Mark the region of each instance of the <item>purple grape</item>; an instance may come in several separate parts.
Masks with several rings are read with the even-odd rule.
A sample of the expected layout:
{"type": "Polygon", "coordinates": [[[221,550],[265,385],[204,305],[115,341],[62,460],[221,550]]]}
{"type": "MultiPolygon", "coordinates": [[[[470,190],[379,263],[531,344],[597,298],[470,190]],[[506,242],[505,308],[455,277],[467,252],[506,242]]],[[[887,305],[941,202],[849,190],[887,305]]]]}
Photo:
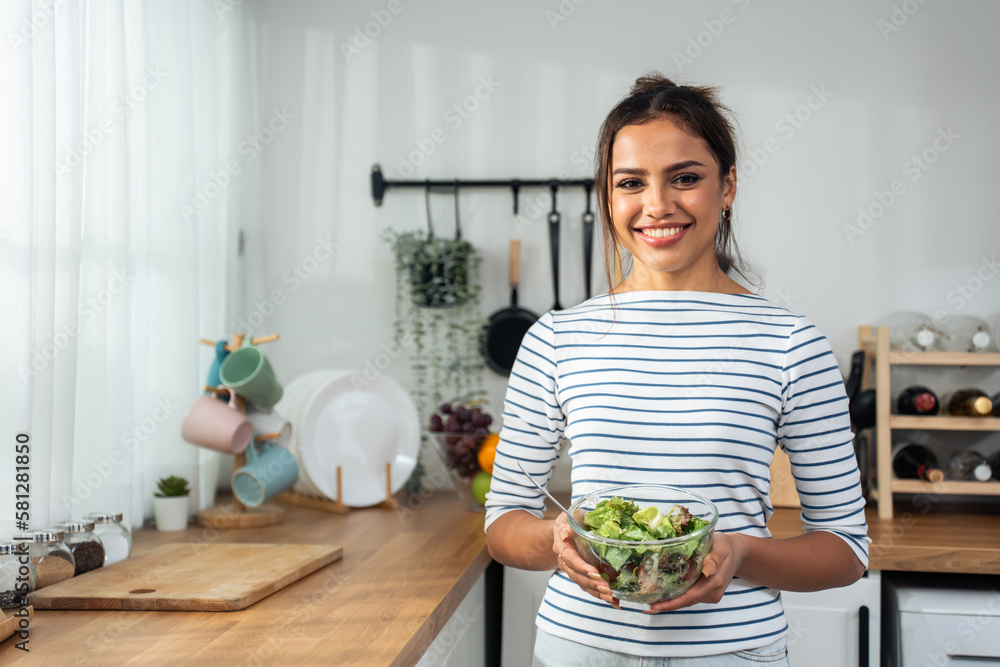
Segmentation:
{"type": "Polygon", "coordinates": [[[444,415],[450,414],[452,411],[452,405],[449,403],[443,403],[439,408],[439,412],[444,415]]]}
{"type": "Polygon", "coordinates": [[[452,414],[444,424],[446,432],[453,433],[458,433],[462,432],[462,428],[463,424],[457,415],[452,414]]]}
{"type": "Polygon", "coordinates": [[[470,433],[470,434],[475,432],[477,427],[471,422],[465,422],[462,428],[462,433],[470,433]]]}
{"type": "Polygon", "coordinates": [[[485,427],[489,427],[491,423],[492,425],[493,420],[492,416],[488,414],[484,414],[485,421],[483,425],[485,427]]]}
{"type": "Polygon", "coordinates": [[[474,435],[481,439],[488,435],[489,435],[489,431],[483,426],[479,426],[473,431],[473,435],[474,435]]]}
{"type": "Polygon", "coordinates": [[[466,423],[470,420],[471,414],[468,408],[464,406],[460,406],[455,410],[455,414],[458,416],[462,423],[466,423]]]}
{"type": "Polygon", "coordinates": [[[486,425],[486,415],[482,414],[482,413],[478,411],[472,414],[471,422],[474,426],[478,427],[482,427],[486,425]]]}
{"type": "Polygon", "coordinates": [[[431,416],[430,421],[430,430],[433,432],[439,432],[443,430],[443,422],[442,417],[436,414],[431,416]]]}

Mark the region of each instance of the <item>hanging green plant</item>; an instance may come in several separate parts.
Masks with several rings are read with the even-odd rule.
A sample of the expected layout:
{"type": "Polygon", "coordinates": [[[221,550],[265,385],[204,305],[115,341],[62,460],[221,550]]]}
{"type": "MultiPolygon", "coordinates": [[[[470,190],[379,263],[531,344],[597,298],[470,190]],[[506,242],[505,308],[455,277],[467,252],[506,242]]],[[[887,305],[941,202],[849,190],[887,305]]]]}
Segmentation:
{"type": "MultiPolygon", "coordinates": [[[[446,400],[467,403],[486,400],[485,366],[479,353],[480,335],[485,322],[480,309],[480,275],[481,257],[471,243],[461,239],[456,195],[456,239],[435,238],[429,221],[429,232],[387,230],[382,236],[392,249],[395,261],[396,281],[394,335],[398,346],[406,341],[412,345],[410,359],[413,382],[412,394],[423,425],[440,403],[446,400]]],[[[421,461],[425,449],[430,446],[424,434],[417,466],[404,487],[411,495],[419,494],[423,486],[425,471],[421,461]]]]}
{"type": "Polygon", "coordinates": [[[454,239],[438,238],[419,230],[392,234],[391,242],[397,261],[397,268],[405,274],[409,281],[411,298],[416,306],[434,308],[446,308],[461,305],[470,298],[469,284],[470,260],[475,251],[469,242],[459,238],[454,239]]]}

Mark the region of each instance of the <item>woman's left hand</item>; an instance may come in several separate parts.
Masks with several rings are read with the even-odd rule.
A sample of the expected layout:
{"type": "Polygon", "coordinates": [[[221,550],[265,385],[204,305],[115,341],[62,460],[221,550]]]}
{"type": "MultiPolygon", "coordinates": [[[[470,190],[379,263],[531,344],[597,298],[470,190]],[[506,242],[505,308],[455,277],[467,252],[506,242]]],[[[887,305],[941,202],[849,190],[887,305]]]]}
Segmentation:
{"type": "Polygon", "coordinates": [[[643,613],[654,614],[663,611],[670,611],[700,603],[719,603],[740,565],[742,557],[739,547],[741,536],[716,532],[713,537],[711,550],[704,560],[701,574],[695,584],[683,594],[670,600],[653,604],[643,613]]]}

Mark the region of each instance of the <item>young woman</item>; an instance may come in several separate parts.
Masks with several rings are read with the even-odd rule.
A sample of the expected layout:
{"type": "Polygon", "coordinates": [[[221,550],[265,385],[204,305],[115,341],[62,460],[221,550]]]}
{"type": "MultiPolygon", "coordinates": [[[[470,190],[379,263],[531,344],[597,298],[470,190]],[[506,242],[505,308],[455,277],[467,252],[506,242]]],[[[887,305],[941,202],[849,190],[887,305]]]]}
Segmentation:
{"type": "Polygon", "coordinates": [[[811,591],[853,584],[866,570],[868,538],[843,381],[828,341],[808,320],[747,291],[721,268],[742,266],[730,234],[737,180],[734,132],[712,89],[681,86],[657,75],[638,79],[630,94],[611,111],[600,130],[595,183],[604,220],[605,262],[610,285],[626,251],[625,277],[609,292],[570,309],[546,313],[525,337],[509,382],[486,519],[490,553],[502,564],[529,570],[555,569],[536,620],[535,665],[650,665],[649,658],[680,658],[668,664],[717,666],[765,662],[786,663],[785,621],[778,591],[811,591]],[[572,441],[572,498],[616,484],[659,483],[690,489],[711,499],[721,512],[712,546],[696,585],[678,598],[649,606],[617,602],[603,579],[575,550],[565,517],[543,520],[544,499],[517,468],[520,462],[537,481],[548,480],[565,437],[572,441]],[[765,524],[771,515],[769,465],[778,445],[788,453],[802,504],[806,533],[790,539],[772,539],[765,524]]]}

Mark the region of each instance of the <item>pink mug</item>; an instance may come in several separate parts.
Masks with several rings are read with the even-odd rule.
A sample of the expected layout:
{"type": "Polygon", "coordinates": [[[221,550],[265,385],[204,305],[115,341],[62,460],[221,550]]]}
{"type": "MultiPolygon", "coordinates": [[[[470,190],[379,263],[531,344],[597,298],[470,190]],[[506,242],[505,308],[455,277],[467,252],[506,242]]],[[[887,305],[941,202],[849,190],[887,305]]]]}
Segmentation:
{"type": "Polygon", "coordinates": [[[253,438],[253,425],[247,417],[240,409],[237,395],[225,386],[212,390],[212,394],[200,396],[189,406],[182,420],[181,435],[186,442],[227,454],[239,454],[245,450],[253,438]],[[220,392],[229,393],[230,397],[228,404],[219,401],[216,397],[220,392]]]}

